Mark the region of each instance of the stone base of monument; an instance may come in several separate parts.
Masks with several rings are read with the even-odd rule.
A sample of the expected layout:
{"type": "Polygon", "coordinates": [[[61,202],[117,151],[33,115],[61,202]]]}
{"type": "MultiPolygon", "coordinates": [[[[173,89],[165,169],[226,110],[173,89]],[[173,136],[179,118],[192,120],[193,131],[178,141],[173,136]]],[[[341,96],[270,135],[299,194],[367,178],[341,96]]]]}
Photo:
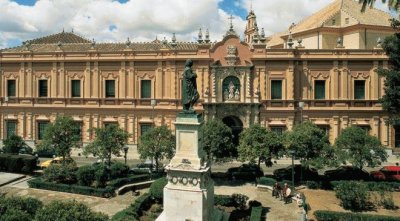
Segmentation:
{"type": "Polygon", "coordinates": [[[157,221],[208,221],[212,220],[214,208],[214,185],[211,176],[210,164],[202,147],[202,135],[199,131],[203,121],[202,116],[192,113],[179,113],[175,123],[176,129],[176,151],[175,155],[168,166],[166,167],[168,183],[164,189],[163,213],[158,217],[157,221]]]}

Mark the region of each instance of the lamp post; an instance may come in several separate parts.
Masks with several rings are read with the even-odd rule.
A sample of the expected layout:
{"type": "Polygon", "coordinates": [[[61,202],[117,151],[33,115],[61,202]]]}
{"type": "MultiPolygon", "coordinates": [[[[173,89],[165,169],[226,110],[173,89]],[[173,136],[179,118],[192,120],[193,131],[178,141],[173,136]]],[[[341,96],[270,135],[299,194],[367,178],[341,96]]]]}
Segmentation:
{"type": "Polygon", "coordinates": [[[155,99],[151,99],[152,113],[152,119],[154,122],[154,109],[156,105],[156,100],[155,99]]]}
{"type": "Polygon", "coordinates": [[[124,152],[125,166],[127,163],[127,154],[129,147],[128,146],[124,146],[123,148],[124,152]]]}
{"type": "Polygon", "coordinates": [[[301,116],[300,119],[300,123],[302,123],[303,119],[303,114],[302,113],[304,106],[304,102],[301,101],[298,103],[299,107],[301,116]]]}
{"type": "Polygon", "coordinates": [[[292,162],[292,185],[294,189],[294,158],[295,152],[296,151],[292,150],[287,151],[291,154],[292,162]]]}

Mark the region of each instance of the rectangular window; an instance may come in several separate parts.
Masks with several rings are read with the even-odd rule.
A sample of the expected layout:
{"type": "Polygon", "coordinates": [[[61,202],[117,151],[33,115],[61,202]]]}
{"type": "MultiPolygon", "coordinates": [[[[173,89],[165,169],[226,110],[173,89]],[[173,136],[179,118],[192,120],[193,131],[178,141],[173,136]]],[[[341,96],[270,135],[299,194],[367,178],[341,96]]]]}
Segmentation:
{"type": "Polygon", "coordinates": [[[46,80],[39,80],[39,97],[47,97],[48,95],[48,81],[46,80]]]}
{"type": "Polygon", "coordinates": [[[106,89],[105,87],[106,92],[106,96],[107,98],[111,98],[115,97],[115,80],[106,80],[106,89]]]}
{"type": "Polygon", "coordinates": [[[282,80],[272,80],[271,83],[271,99],[282,99],[282,80]]]}
{"type": "Polygon", "coordinates": [[[80,141],[84,140],[83,139],[83,122],[79,121],[75,121],[75,123],[79,129],[79,133],[80,141]]]}
{"type": "Polygon", "coordinates": [[[44,137],[45,130],[47,126],[50,123],[47,121],[39,121],[37,124],[37,138],[38,140],[42,140],[44,137]]]}
{"type": "Polygon", "coordinates": [[[6,136],[7,138],[11,137],[11,136],[16,134],[17,130],[16,132],[17,126],[17,122],[15,121],[6,121],[6,136]]]}
{"type": "Polygon", "coordinates": [[[142,135],[146,133],[147,131],[151,129],[153,125],[149,123],[144,123],[146,124],[140,124],[140,135],[142,135]]]}
{"type": "Polygon", "coordinates": [[[365,80],[355,80],[354,83],[354,99],[365,99],[365,80]]]}
{"type": "Polygon", "coordinates": [[[315,80],[314,85],[315,83],[314,87],[315,91],[315,99],[325,99],[325,80],[315,80]]]}
{"type": "Polygon", "coordinates": [[[362,126],[358,126],[366,132],[366,134],[370,134],[369,133],[371,129],[371,127],[367,125],[360,125],[362,126]]]}
{"type": "Polygon", "coordinates": [[[400,125],[395,125],[394,127],[395,137],[394,135],[395,139],[395,147],[400,147],[400,125]]]}
{"type": "Polygon", "coordinates": [[[16,95],[16,80],[8,80],[7,83],[7,96],[10,97],[15,97],[16,95]]]}
{"type": "Polygon", "coordinates": [[[118,127],[118,123],[114,122],[105,122],[103,123],[104,127],[106,127],[110,125],[117,125],[118,127]]]}
{"type": "Polygon", "coordinates": [[[271,132],[274,132],[279,135],[282,135],[285,130],[285,127],[280,127],[282,126],[276,127],[278,126],[274,127],[270,127],[271,132]]]}
{"type": "Polygon", "coordinates": [[[141,98],[151,98],[151,80],[141,80],[141,98]]]}
{"type": "Polygon", "coordinates": [[[329,138],[329,134],[330,126],[328,125],[317,125],[320,129],[324,131],[327,137],[329,138]]]}
{"type": "Polygon", "coordinates": [[[81,97],[81,93],[80,80],[71,80],[71,97],[81,97]]]}

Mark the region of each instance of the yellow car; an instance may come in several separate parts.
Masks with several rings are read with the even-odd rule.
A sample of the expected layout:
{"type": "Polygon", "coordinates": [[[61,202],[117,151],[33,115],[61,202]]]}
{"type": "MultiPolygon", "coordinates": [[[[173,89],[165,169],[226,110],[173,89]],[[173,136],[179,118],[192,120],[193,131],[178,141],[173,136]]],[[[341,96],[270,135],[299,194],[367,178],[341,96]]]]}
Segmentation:
{"type": "MultiPolygon", "coordinates": [[[[62,163],[62,157],[58,157],[54,158],[50,160],[48,160],[40,164],[40,167],[43,169],[47,168],[51,165],[56,165],[54,164],[61,165],[62,163]]],[[[66,158],[65,160],[67,164],[75,164],[74,160],[71,158],[66,158]]]]}

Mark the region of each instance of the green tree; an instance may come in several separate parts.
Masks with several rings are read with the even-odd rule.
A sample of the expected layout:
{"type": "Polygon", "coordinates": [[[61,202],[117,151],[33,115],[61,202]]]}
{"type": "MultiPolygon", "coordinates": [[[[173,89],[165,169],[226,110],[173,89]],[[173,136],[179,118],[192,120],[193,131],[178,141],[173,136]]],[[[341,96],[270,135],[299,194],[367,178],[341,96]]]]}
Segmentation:
{"type": "MultiPolygon", "coordinates": [[[[389,10],[394,10],[398,11],[400,6],[400,1],[398,0],[382,0],[382,3],[386,4],[387,2],[389,10]]],[[[365,11],[367,6],[373,7],[373,6],[376,1],[377,0],[359,0],[359,1],[362,5],[362,11],[365,11]]]]}
{"type": "Polygon", "coordinates": [[[235,147],[232,142],[232,133],[231,129],[220,120],[218,119],[214,119],[206,122],[201,128],[201,133],[203,133],[203,148],[207,155],[209,159],[212,159],[218,162],[226,161],[237,155],[237,151],[235,147]]]}
{"type": "Polygon", "coordinates": [[[368,135],[365,130],[361,128],[356,126],[345,128],[342,132],[337,138],[335,144],[339,157],[340,161],[347,161],[351,163],[354,167],[361,169],[366,165],[373,167],[379,165],[387,159],[387,154],[384,147],[381,144],[378,138],[368,135]]]}
{"type": "Polygon", "coordinates": [[[300,124],[295,125],[292,131],[288,132],[285,137],[285,145],[288,151],[293,151],[296,157],[300,160],[301,164],[307,167],[312,166],[319,168],[323,166],[322,164],[326,162],[321,158],[324,158],[329,150],[331,149],[329,141],[324,131],[317,127],[316,125],[309,121],[305,121],[300,124]]]}
{"type": "Polygon", "coordinates": [[[102,213],[94,212],[90,208],[84,204],[80,203],[76,201],[69,201],[65,202],[59,201],[54,201],[42,207],[42,209],[38,210],[35,216],[35,221],[51,221],[55,220],[60,221],[68,221],[72,220],[77,221],[107,221],[109,220],[108,216],[102,213]]]}
{"type": "Polygon", "coordinates": [[[86,157],[91,154],[102,159],[106,159],[109,167],[111,165],[111,161],[112,155],[121,156],[121,152],[126,144],[128,137],[128,133],[120,128],[116,124],[111,124],[103,128],[96,128],[89,130],[95,132],[95,138],[93,142],[85,146],[83,153],[86,157]]]}
{"type": "Polygon", "coordinates": [[[72,117],[68,116],[58,116],[54,122],[47,126],[44,133],[44,137],[42,141],[38,146],[38,150],[49,150],[54,151],[57,156],[62,156],[63,160],[62,163],[65,164],[65,158],[70,156],[71,148],[77,145],[80,140],[80,129],[77,123],[73,119],[72,117]]]}
{"type": "Polygon", "coordinates": [[[266,129],[259,124],[253,124],[248,128],[243,131],[240,135],[238,150],[238,156],[241,161],[249,161],[252,163],[258,162],[259,167],[262,159],[268,159],[274,156],[278,157],[283,147],[282,140],[279,135],[266,129]]]}
{"type": "Polygon", "coordinates": [[[19,136],[14,134],[4,140],[3,141],[3,149],[4,153],[18,154],[20,149],[26,146],[26,144],[22,138],[22,137],[19,136]]]}
{"type": "Polygon", "coordinates": [[[172,133],[170,129],[166,128],[168,127],[164,125],[163,126],[157,127],[152,128],[145,133],[140,138],[138,146],[138,151],[141,159],[151,159],[152,162],[155,161],[156,171],[158,170],[159,161],[165,159],[163,158],[170,159],[173,157],[175,149],[175,137],[172,133]]]}

